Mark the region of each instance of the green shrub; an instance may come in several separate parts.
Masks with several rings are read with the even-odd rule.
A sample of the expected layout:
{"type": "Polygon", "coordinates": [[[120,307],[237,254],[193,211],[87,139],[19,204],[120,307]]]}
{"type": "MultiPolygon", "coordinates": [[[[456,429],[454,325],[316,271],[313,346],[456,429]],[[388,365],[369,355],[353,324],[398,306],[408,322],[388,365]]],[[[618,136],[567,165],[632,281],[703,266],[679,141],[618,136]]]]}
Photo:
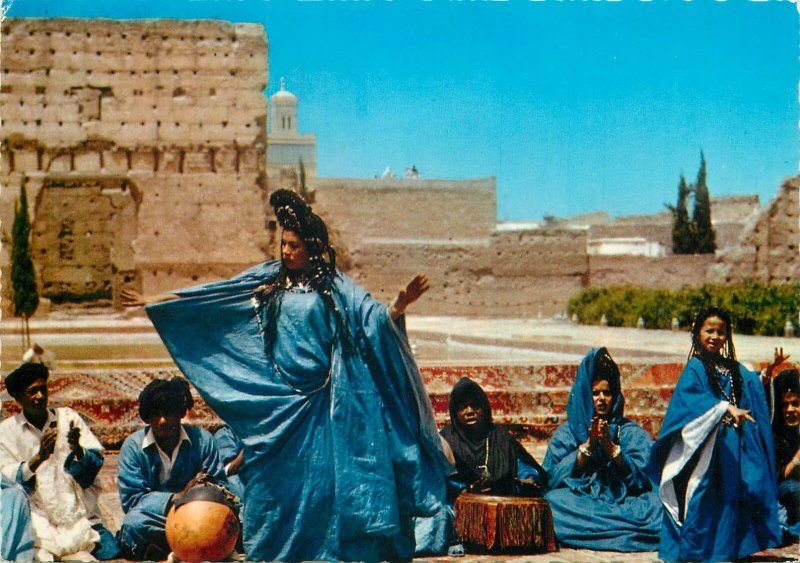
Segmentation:
{"type": "MultiPolygon", "coordinates": [[[[689,328],[699,310],[709,306],[722,307],[730,311],[735,324],[734,329],[737,333],[775,336],[784,334],[786,319],[795,320],[800,306],[800,284],[772,286],[752,282],[738,285],[704,285],[700,287],[677,290],[655,289],[631,286],[616,286],[587,288],[571,298],[568,303],[569,315],[577,314],[582,324],[598,324],[605,313],[609,326],[636,327],[639,317],[643,319],[646,328],[669,329],[674,316],[682,328],[689,328]]],[[[795,327],[796,335],[800,327],[795,327]]]]}

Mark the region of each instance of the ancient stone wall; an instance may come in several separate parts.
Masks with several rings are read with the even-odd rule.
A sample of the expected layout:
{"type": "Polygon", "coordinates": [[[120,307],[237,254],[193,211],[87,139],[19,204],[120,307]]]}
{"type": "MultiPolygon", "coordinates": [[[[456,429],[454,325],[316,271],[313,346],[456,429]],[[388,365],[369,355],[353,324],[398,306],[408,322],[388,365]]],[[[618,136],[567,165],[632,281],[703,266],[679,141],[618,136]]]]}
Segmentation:
{"type": "Polygon", "coordinates": [[[758,215],[754,217],[743,231],[736,245],[719,254],[716,264],[709,270],[709,280],[715,283],[735,283],[747,280],[754,280],[772,284],[795,283],[800,279],[800,177],[797,176],[784,181],[776,197],[758,215]]]}
{"type": "MultiPolygon", "coordinates": [[[[0,89],[1,140],[0,175],[1,266],[7,267],[14,206],[21,184],[26,184],[33,223],[33,252],[45,296],[113,297],[122,284],[133,284],[150,293],[225,277],[276,254],[275,227],[267,201],[268,192],[278,187],[301,188],[297,169],[266,168],[266,125],[267,39],[260,25],[184,20],[125,21],[49,19],[6,20],[2,23],[0,89]]],[[[347,179],[314,177],[313,172],[305,180],[315,209],[328,223],[339,252],[339,265],[385,301],[416,272],[427,272],[435,288],[424,302],[427,314],[518,316],[550,315],[563,311],[570,296],[585,286],[630,283],[669,288],[752,278],[779,284],[798,279],[798,178],[785,183],[776,199],[759,215],[748,216],[759,203],[751,197],[715,198],[711,203],[721,251],[709,277],[705,275],[712,257],[669,257],[591,256],[586,251],[590,238],[642,236],[671,247],[670,214],[612,219],[605,213],[586,214],[575,221],[555,221],[546,229],[498,230],[495,178],[468,180],[347,179]]]]}
{"type": "Polygon", "coordinates": [[[462,239],[485,239],[494,231],[496,224],[496,187],[494,178],[466,180],[343,179],[317,177],[309,180],[309,187],[314,190],[318,212],[335,223],[335,227],[343,239],[351,243],[363,239],[455,241],[462,239]]]}
{"type": "MultiPolygon", "coordinates": [[[[590,225],[590,239],[643,237],[649,241],[657,242],[668,249],[672,249],[672,216],[668,211],[650,215],[637,215],[617,217],[608,222],[599,222],[590,225]]],[[[717,248],[721,250],[737,244],[742,231],[742,227],[755,214],[760,210],[758,195],[745,195],[743,196],[720,196],[711,199],[711,211],[717,248]]],[[[575,223],[572,218],[569,223],[575,223]]]]}
{"type": "Polygon", "coordinates": [[[685,286],[699,286],[706,282],[706,271],[714,261],[714,255],[672,255],[660,257],[622,256],[604,256],[594,255],[590,257],[587,279],[589,285],[594,286],[624,285],[629,284],[661,289],[679,289],[685,286]]]}
{"type": "Polygon", "coordinates": [[[226,271],[243,267],[268,257],[265,177],[267,44],[262,25],[190,20],[12,19],[3,20],[1,41],[0,110],[3,119],[0,179],[4,188],[0,201],[3,240],[8,241],[19,186],[26,177],[34,229],[34,245],[45,295],[107,293],[114,284],[133,282],[149,292],[213,277],[205,266],[207,261],[226,271]],[[142,280],[131,279],[132,272],[147,272],[142,280]],[[68,263],[59,273],[55,259],[68,263]]]}
{"type": "Polygon", "coordinates": [[[355,180],[315,178],[313,182],[315,210],[326,218],[341,252],[346,258],[349,273],[381,300],[388,301],[402,285],[417,273],[427,273],[434,288],[425,304],[425,313],[443,315],[534,316],[540,313],[553,314],[563,311],[566,297],[580,289],[587,264],[586,229],[549,229],[518,231],[496,231],[494,179],[466,181],[394,180],[355,180]]]}

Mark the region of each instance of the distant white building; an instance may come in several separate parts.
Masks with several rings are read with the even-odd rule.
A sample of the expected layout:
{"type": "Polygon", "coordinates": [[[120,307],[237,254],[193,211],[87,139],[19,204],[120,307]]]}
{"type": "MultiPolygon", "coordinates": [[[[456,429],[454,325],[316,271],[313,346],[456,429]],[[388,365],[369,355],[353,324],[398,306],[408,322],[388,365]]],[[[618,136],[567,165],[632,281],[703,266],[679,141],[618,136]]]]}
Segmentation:
{"type": "Polygon", "coordinates": [[[624,255],[654,257],[666,256],[669,250],[663,245],[657,242],[650,241],[642,237],[627,237],[625,238],[602,238],[589,240],[588,245],[588,254],[593,255],[624,255]]]}

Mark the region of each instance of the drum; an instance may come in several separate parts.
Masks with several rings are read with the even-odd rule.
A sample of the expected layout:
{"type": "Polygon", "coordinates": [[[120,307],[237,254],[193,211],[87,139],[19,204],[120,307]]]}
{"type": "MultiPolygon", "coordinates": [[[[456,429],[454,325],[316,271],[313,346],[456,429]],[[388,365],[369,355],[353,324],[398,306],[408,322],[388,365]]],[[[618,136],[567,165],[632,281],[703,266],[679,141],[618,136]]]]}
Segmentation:
{"type": "Polygon", "coordinates": [[[491,551],[535,552],[548,552],[557,550],[552,513],[548,502],[544,498],[522,497],[507,497],[469,493],[463,492],[457,498],[455,504],[455,523],[456,533],[463,542],[491,551]]]}
{"type": "Polygon", "coordinates": [[[211,483],[202,483],[192,488],[176,501],[168,513],[165,530],[168,543],[175,557],[182,561],[192,562],[225,560],[232,552],[238,539],[240,528],[235,506],[230,499],[230,494],[225,489],[211,483]]]}

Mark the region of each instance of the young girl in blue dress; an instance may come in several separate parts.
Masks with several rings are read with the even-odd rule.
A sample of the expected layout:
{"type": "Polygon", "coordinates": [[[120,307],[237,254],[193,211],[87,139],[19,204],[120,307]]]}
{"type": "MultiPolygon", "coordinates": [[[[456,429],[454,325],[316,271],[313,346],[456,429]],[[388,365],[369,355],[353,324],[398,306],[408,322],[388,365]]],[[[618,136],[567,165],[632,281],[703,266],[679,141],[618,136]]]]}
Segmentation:
{"type": "Polygon", "coordinates": [[[721,308],[708,308],[698,314],[692,329],[692,348],[669,405],[658,440],[652,448],[648,472],[658,490],[664,509],[659,556],[666,561],[731,561],[779,544],[775,474],[776,470],[770,419],[763,387],[758,374],[750,371],[736,361],[730,314],[721,308]]]}

